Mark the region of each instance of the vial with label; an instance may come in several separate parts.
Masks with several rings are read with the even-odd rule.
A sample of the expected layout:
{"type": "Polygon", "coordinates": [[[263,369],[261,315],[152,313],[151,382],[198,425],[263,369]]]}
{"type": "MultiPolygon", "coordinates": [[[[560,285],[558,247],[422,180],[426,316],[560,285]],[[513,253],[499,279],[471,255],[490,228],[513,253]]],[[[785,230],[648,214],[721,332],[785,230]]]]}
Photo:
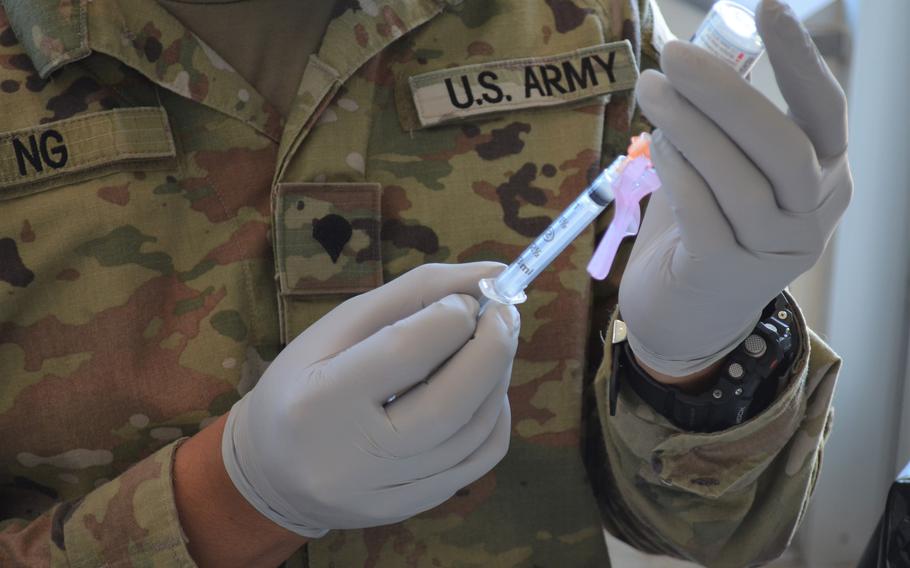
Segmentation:
{"type": "Polygon", "coordinates": [[[692,38],[691,43],[707,50],[730,65],[742,75],[746,76],[764,52],[764,45],[758,33],[754,13],[737,3],[727,0],[721,0],[716,2],[692,38]]]}

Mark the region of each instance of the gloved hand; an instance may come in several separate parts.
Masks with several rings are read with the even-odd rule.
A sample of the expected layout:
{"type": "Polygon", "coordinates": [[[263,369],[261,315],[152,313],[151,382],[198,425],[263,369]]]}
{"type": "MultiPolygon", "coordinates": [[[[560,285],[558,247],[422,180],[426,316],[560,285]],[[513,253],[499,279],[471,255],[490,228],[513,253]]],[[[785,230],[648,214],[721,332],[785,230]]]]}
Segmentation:
{"type": "Polygon", "coordinates": [[[320,537],[330,529],[360,528],[397,522],[436,506],[484,474],[505,456],[510,438],[510,407],[506,396],[520,324],[515,307],[491,303],[478,320],[478,280],[497,275],[503,267],[495,262],[458,265],[424,265],[381,287],[344,302],[297,337],[278,356],[255,387],[231,409],[221,445],[225,466],[238,491],[261,513],[281,526],[304,536],[320,537]],[[394,395],[401,395],[390,404],[383,404],[394,395]]]}
{"type": "Polygon", "coordinates": [[[725,356],[751,332],[765,305],[818,260],[852,196],[852,180],[847,160],[846,100],[842,90],[791,9],[776,0],[764,0],[757,9],[757,22],[781,91],[789,106],[789,115],[783,113],[724,62],[692,44],[675,41],[665,44],[660,63],[665,74],[646,70],[639,79],[637,97],[645,116],[657,127],[650,153],[663,185],[653,196],[621,283],[618,301],[632,350],[645,365],[658,372],[677,377],[699,372],[725,356]]]}

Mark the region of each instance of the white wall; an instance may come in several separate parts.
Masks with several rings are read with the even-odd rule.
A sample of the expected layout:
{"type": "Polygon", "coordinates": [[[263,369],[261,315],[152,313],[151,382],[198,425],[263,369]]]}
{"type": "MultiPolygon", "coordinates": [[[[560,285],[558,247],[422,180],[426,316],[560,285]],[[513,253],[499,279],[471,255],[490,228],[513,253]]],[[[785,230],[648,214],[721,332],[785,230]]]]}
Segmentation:
{"type": "MultiPolygon", "coordinates": [[[[910,274],[910,236],[907,221],[910,216],[910,109],[907,97],[910,75],[906,57],[910,43],[905,27],[910,20],[910,3],[906,0],[865,0],[848,2],[857,23],[849,96],[851,117],[850,153],[855,182],[855,197],[844,219],[834,254],[829,322],[830,343],[845,361],[836,392],[834,429],[826,453],[824,466],[802,541],[809,565],[827,568],[843,561],[845,566],[854,566],[883,508],[885,494],[900,465],[909,458],[906,445],[898,455],[902,399],[910,394],[906,393],[910,274]]],[[[904,429],[910,427],[909,416],[903,411],[904,429]]]]}

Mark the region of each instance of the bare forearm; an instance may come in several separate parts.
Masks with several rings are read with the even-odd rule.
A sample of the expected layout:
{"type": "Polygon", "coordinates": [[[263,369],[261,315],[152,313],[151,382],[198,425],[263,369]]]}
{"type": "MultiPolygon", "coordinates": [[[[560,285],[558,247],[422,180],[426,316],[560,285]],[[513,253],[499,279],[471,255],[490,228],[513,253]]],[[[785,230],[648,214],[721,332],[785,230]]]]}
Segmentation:
{"type": "Polygon", "coordinates": [[[226,420],[225,415],[187,441],[178,449],[175,460],[174,483],[175,496],[182,527],[189,540],[188,547],[193,558],[200,567],[214,566],[229,567],[277,566],[305,543],[306,539],[275,524],[258,513],[237,491],[226,472],[221,455],[221,439],[226,420]]]}

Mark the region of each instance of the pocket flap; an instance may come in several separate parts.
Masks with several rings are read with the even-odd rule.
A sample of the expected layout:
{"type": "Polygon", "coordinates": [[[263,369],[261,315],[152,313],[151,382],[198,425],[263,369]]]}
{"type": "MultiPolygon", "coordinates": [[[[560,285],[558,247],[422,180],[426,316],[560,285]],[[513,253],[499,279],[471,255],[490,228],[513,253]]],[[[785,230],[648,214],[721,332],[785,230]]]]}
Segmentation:
{"type": "Polygon", "coordinates": [[[115,109],[82,115],[33,127],[0,134],[0,199],[8,199],[47,189],[59,184],[76,182],[122,166],[128,162],[144,166],[159,163],[170,166],[177,154],[166,113],[162,107],[116,108],[115,109]]]}
{"type": "Polygon", "coordinates": [[[380,239],[381,190],[380,184],[360,183],[300,183],[296,184],[280,184],[275,192],[274,211],[274,245],[280,293],[287,296],[360,293],[382,285],[382,271],[380,239]]]}

